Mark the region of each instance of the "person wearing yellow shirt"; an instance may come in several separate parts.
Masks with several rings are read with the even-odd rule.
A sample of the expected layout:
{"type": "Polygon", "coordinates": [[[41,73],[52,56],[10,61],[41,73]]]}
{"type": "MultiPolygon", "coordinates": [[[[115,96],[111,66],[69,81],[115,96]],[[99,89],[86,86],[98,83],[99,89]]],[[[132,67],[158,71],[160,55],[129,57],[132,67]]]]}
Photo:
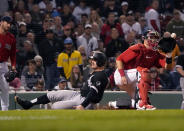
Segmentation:
{"type": "Polygon", "coordinates": [[[71,74],[72,68],[73,66],[78,65],[81,67],[82,67],[82,57],[79,51],[75,50],[73,50],[73,42],[71,38],[69,37],[64,40],[64,44],[65,50],[59,54],[57,62],[57,66],[60,72],[60,75],[66,77],[64,78],[69,79],[71,74]]]}
{"type": "MultiPolygon", "coordinates": [[[[180,50],[177,44],[176,45],[172,52],[172,64],[170,64],[167,68],[167,69],[172,70],[174,69],[172,68],[174,68],[176,63],[175,62],[175,57],[180,55],[180,50]]],[[[172,32],[172,34],[169,32],[165,32],[163,36],[165,38],[169,38],[170,37],[175,39],[175,35],[174,37],[172,32]]]]}

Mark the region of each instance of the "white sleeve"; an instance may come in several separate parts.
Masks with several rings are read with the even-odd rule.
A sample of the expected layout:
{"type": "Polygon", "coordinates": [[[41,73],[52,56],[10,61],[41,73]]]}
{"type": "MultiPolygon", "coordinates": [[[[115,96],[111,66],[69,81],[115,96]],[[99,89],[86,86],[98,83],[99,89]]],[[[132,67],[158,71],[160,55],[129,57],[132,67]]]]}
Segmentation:
{"type": "Polygon", "coordinates": [[[149,14],[150,20],[157,20],[158,18],[158,14],[153,10],[151,10],[149,14]]]}

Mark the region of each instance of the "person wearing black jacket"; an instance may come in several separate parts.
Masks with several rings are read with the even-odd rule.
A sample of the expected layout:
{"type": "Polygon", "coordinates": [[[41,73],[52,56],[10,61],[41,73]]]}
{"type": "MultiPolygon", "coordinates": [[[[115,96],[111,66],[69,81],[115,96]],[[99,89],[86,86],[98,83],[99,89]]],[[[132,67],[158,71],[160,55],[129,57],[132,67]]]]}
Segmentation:
{"type": "Polygon", "coordinates": [[[120,52],[124,52],[127,48],[128,50],[129,44],[127,42],[120,37],[119,38],[119,33],[117,29],[116,28],[112,28],[111,32],[111,36],[112,40],[107,44],[106,52],[106,56],[109,57],[116,57],[116,53],[120,52]]]}
{"type": "Polygon", "coordinates": [[[52,64],[55,63],[55,56],[56,52],[62,52],[63,50],[63,44],[60,44],[54,36],[53,30],[49,29],[50,30],[46,30],[46,38],[40,43],[39,48],[39,52],[42,58],[43,58],[43,62],[44,66],[46,73],[45,71],[46,77],[46,87],[44,87],[48,90],[52,89],[50,83],[51,85],[51,77],[50,72],[52,72],[51,67],[52,64]]]}
{"type": "Polygon", "coordinates": [[[94,71],[89,75],[88,79],[85,83],[80,92],[76,91],[66,90],[55,91],[49,92],[45,95],[39,97],[30,101],[24,100],[23,100],[17,96],[15,96],[15,101],[25,109],[28,109],[35,105],[40,104],[46,104],[50,102],[54,103],[53,104],[51,108],[54,109],[73,109],[82,110],[86,109],[91,105],[98,103],[99,103],[103,96],[105,88],[108,86],[108,78],[105,73],[104,70],[105,65],[106,61],[106,57],[104,53],[98,51],[94,51],[92,55],[90,56],[91,62],[91,67],[94,71]]]}

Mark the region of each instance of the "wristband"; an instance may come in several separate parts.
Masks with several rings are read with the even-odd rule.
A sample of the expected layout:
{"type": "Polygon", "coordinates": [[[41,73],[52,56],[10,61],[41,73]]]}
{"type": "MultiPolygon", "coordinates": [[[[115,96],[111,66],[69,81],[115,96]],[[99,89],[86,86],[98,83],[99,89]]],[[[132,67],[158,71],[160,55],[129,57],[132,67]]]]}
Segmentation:
{"type": "Polygon", "coordinates": [[[122,69],[118,69],[119,73],[120,73],[121,77],[124,76],[125,76],[124,70],[122,69]]]}
{"type": "Polygon", "coordinates": [[[168,57],[170,58],[166,57],[166,62],[167,64],[171,64],[172,62],[172,57],[168,57]]]}

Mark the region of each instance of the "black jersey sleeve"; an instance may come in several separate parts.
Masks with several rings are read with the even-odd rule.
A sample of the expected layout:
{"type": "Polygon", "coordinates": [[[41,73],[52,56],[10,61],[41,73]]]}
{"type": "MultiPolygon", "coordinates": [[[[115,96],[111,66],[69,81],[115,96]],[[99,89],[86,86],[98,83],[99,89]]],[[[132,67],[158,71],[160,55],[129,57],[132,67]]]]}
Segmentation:
{"type": "Polygon", "coordinates": [[[108,79],[104,72],[99,72],[95,74],[94,75],[89,82],[89,85],[87,85],[91,88],[90,89],[87,95],[85,100],[84,101],[81,105],[84,107],[88,106],[88,104],[93,103],[97,103],[102,99],[104,91],[108,83],[108,79]]]}

